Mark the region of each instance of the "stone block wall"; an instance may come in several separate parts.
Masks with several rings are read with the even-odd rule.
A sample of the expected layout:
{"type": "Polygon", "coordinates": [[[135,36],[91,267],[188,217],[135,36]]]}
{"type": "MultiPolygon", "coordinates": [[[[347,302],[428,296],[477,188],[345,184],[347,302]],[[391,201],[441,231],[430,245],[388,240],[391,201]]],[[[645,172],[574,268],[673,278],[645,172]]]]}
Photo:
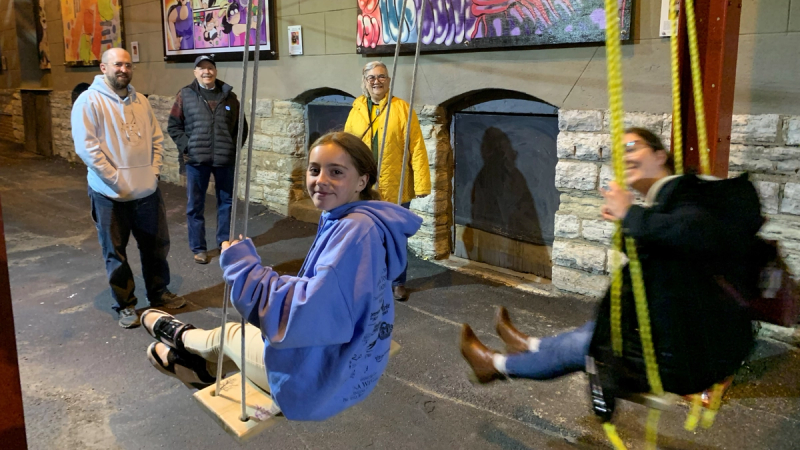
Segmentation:
{"type": "Polygon", "coordinates": [[[800,276],[800,116],[782,116],[775,114],[753,116],[734,116],[729,168],[731,176],[746,171],[751,172],[751,177],[761,197],[762,207],[768,221],[762,229],[762,237],[779,240],[782,252],[795,277],[800,276]]]}
{"type": "Polygon", "coordinates": [[[18,143],[24,143],[24,130],[21,95],[18,89],[0,89],[0,140],[18,143]]]}
{"type": "MultiPolygon", "coordinates": [[[[609,246],[614,224],[601,220],[598,210],[603,201],[597,189],[607,185],[613,174],[610,164],[610,137],[607,111],[598,110],[562,110],[559,115],[558,158],[555,183],[561,193],[559,210],[556,214],[552,256],[554,285],[564,291],[590,296],[601,296],[607,287],[611,251],[609,246]]],[[[761,197],[765,215],[770,219],[761,232],[765,237],[779,240],[786,259],[795,274],[800,274],[800,116],[766,115],[734,115],[730,159],[730,176],[749,171],[761,197]]],[[[304,106],[297,102],[259,98],[256,107],[253,144],[254,148],[250,199],[286,216],[289,204],[304,198],[305,140],[304,106]]],[[[409,242],[410,250],[423,258],[447,258],[451,252],[453,158],[447,113],[442,107],[425,105],[416,108],[427,148],[431,172],[432,192],[427,198],[412,200],[411,209],[423,218],[422,228],[409,242]]],[[[77,161],[70,131],[71,92],[54,91],[51,98],[55,154],[71,161],[77,161]]],[[[172,96],[151,95],[149,99],[165,136],[165,154],[162,180],[178,184],[185,183],[179,172],[179,152],[167,134],[168,114],[174,100],[172,96]]],[[[624,125],[646,127],[661,135],[667,145],[671,127],[671,116],[667,114],[627,113],[624,125]]],[[[1,118],[5,116],[19,121],[19,127],[12,127],[10,135],[22,142],[20,93],[0,91],[1,118]]],[[[244,197],[244,183],[240,187],[240,198],[244,197]]]]}
{"type": "Polygon", "coordinates": [[[419,257],[439,259],[447,257],[451,251],[450,247],[452,223],[452,198],[453,154],[450,142],[449,121],[445,110],[440,107],[427,105],[415,108],[418,116],[428,155],[432,190],[430,195],[422,199],[414,199],[411,203],[411,210],[423,218],[422,228],[409,241],[409,248],[419,257]]]}
{"type": "MultiPolygon", "coordinates": [[[[610,268],[610,242],[614,224],[602,220],[598,211],[603,201],[598,188],[606,186],[613,176],[610,160],[609,114],[605,111],[593,110],[562,110],[559,115],[559,135],[557,145],[559,161],[556,168],[556,186],[561,192],[561,203],[555,219],[555,240],[553,248],[553,284],[561,290],[591,296],[601,296],[607,287],[610,268]]],[[[779,240],[786,260],[796,276],[800,273],[800,117],[769,114],[765,115],[734,115],[731,137],[730,177],[748,170],[761,196],[763,211],[769,221],[762,230],[762,235],[766,238],[779,240]]],[[[637,126],[654,130],[668,146],[672,122],[669,114],[629,113],[625,115],[625,127],[637,126]]]]}

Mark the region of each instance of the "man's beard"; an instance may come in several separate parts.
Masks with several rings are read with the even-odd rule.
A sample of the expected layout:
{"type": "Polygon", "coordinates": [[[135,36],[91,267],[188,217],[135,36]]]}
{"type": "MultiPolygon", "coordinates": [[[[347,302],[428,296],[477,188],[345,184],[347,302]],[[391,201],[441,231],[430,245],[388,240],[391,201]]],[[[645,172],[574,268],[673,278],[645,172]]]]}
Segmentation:
{"type": "Polygon", "coordinates": [[[128,75],[127,79],[123,79],[119,78],[116,75],[108,74],[107,73],[106,78],[108,82],[114,89],[119,90],[126,89],[130,83],[132,76],[128,75]]]}

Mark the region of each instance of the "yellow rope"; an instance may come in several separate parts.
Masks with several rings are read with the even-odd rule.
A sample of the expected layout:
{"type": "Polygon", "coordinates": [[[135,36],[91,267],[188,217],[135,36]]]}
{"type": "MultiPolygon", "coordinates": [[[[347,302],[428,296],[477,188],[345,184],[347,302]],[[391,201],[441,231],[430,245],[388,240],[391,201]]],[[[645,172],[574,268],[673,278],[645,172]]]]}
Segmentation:
{"type": "MultiPolygon", "coordinates": [[[[622,64],[619,21],[619,6],[617,0],[605,0],[606,29],[606,52],[608,76],[607,78],[609,99],[612,161],[617,184],[624,187],[624,163],[623,158],[624,150],[622,141],[623,135],[622,64]]],[[[611,296],[611,310],[612,318],[611,325],[612,349],[617,356],[622,356],[621,315],[621,303],[622,271],[618,256],[614,254],[614,266],[612,275],[611,296]]],[[[614,248],[621,252],[622,242],[621,221],[617,220],[614,238],[614,248]]]]}
{"type": "Polygon", "coordinates": [[[647,378],[653,394],[660,396],[664,395],[664,391],[660,378],[652,337],[651,323],[649,316],[649,310],[646,297],[640,261],[639,261],[635,242],[633,238],[626,237],[626,247],[628,256],[630,261],[629,265],[635,302],[641,342],[646,368],[647,378]]]}
{"type": "Polygon", "coordinates": [[[702,174],[710,174],[709,152],[705,116],[702,77],[700,68],[695,17],[694,0],[685,0],[688,36],[690,55],[693,89],[698,140],[698,149],[700,157],[701,168],[702,174]]]}
{"type": "Polygon", "coordinates": [[[660,419],[661,411],[655,408],[650,408],[646,427],[646,450],[657,450],[658,428],[658,424],[660,419]]]}
{"type": "Polygon", "coordinates": [[[672,139],[673,154],[675,166],[675,173],[679,175],[683,174],[683,164],[682,149],[683,145],[681,107],[680,84],[679,56],[678,37],[679,31],[676,4],[677,0],[670,0],[670,19],[672,28],[671,49],[672,91],[672,106],[673,110],[672,127],[673,128],[672,139]]]}
{"type": "Polygon", "coordinates": [[[685,422],[684,427],[687,431],[694,431],[697,427],[702,409],[702,394],[695,394],[691,396],[692,402],[691,406],[690,411],[685,422]]]}
{"type": "Polygon", "coordinates": [[[603,427],[609,440],[616,450],[627,450],[627,448],[622,440],[618,434],[614,425],[609,422],[603,423],[603,427]]]}
{"type": "Polygon", "coordinates": [[[720,407],[722,397],[725,389],[724,384],[718,383],[713,386],[711,394],[710,403],[709,408],[704,413],[702,418],[701,425],[704,428],[709,428],[713,425],[717,412],[720,407]]]}
{"type": "MultiPolygon", "coordinates": [[[[606,0],[606,34],[608,82],[612,155],[616,182],[625,190],[624,173],[624,150],[622,141],[623,127],[622,70],[618,1],[614,0],[606,0]]],[[[647,301],[640,264],[633,239],[627,238],[627,251],[642,344],[647,370],[647,375],[651,388],[656,395],[662,395],[663,391],[652,341],[647,301]]],[[[612,275],[611,304],[611,325],[612,349],[616,355],[622,356],[621,315],[621,299],[622,269],[621,264],[615,264],[612,275]]],[[[614,238],[615,250],[621,251],[622,244],[621,221],[617,220],[614,238]]]]}

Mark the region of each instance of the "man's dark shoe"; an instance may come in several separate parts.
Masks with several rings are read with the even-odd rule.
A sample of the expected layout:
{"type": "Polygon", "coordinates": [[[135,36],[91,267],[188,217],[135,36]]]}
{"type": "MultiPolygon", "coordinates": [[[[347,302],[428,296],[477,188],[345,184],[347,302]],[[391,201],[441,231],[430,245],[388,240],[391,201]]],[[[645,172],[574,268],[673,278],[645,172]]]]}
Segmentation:
{"type": "Polygon", "coordinates": [[[210,260],[209,256],[207,252],[201,252],[194,254],[194,262],[200,264],[208,264],[210,260]]]}
{"type": "Polygon", "coordinates": [[[128,307],[118,310],[119,316],[118,324],[122,327],[128,329],[140,326],[140,319],[137,314],[134,306],[128,306],[128,307]]]}
{"type": "Polygon", "coordinates": [[[186,305],[186,300],[182,297],[178,296],[174,294],[169,291],[165,291],[159,299],[148,299],[151,307],[159,307],[167,309],[177,309],[181,308],[186,305]]]}
{"type": "Polygon", "coordinates": [[[512,323],[508,312],[506,308],[501,306],[498,309],[495,320],[496,331],[505,344],[508,353],[519,353],[529,351],[529,346],[528,342],[529,337],[516,329],[512,323]]]}
{"type": "Polygon", "coordinates": [[[493,358],[495,352],[485,346],[477,337],[468,324],[463,324],[462,329],[460,343],[460,348],[462,355],[470,365],[473,372],[470,378],[473,382],[484,384],[500,379],[506,379],[506,376],[501,373],[495,368],[493,358]]]}
{"type": "Polygon", "coordinates": [[[407,300],[409,296],[408,292],[404,286],[405,285],[396,285],[398,286],[393,286],[392,290],[394,299],[398,301],[405,301],[407,300]]]}

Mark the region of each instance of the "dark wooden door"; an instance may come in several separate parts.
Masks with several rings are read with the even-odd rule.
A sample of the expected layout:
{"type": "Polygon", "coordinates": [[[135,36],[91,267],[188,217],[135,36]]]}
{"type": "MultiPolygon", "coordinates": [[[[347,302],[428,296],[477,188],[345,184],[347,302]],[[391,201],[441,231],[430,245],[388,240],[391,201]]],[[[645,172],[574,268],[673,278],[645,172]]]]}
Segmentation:
{"type": "Polygon", "coordinates": [[[23,118],[25,134],[25,140],[24,147],[26,151],[39,154],[45,156],[52,156],[53,152],[52,145],[52,138],[51,117],[49,91],[29,90],[22,90],[22,98],[23,118]]]}
{"type": "Polygon", "coordinates": [[[558,132],[557,116],[532,114],[458,113],[454,116],[455,147],[454,212],[455,234],[454,255],[521,272],[549,278],[552,272],[550,257],[552,249],[555,213],[559,205],[559,193],[555,187],[555,169],[557,161],[556,139],[558,132]]]}

